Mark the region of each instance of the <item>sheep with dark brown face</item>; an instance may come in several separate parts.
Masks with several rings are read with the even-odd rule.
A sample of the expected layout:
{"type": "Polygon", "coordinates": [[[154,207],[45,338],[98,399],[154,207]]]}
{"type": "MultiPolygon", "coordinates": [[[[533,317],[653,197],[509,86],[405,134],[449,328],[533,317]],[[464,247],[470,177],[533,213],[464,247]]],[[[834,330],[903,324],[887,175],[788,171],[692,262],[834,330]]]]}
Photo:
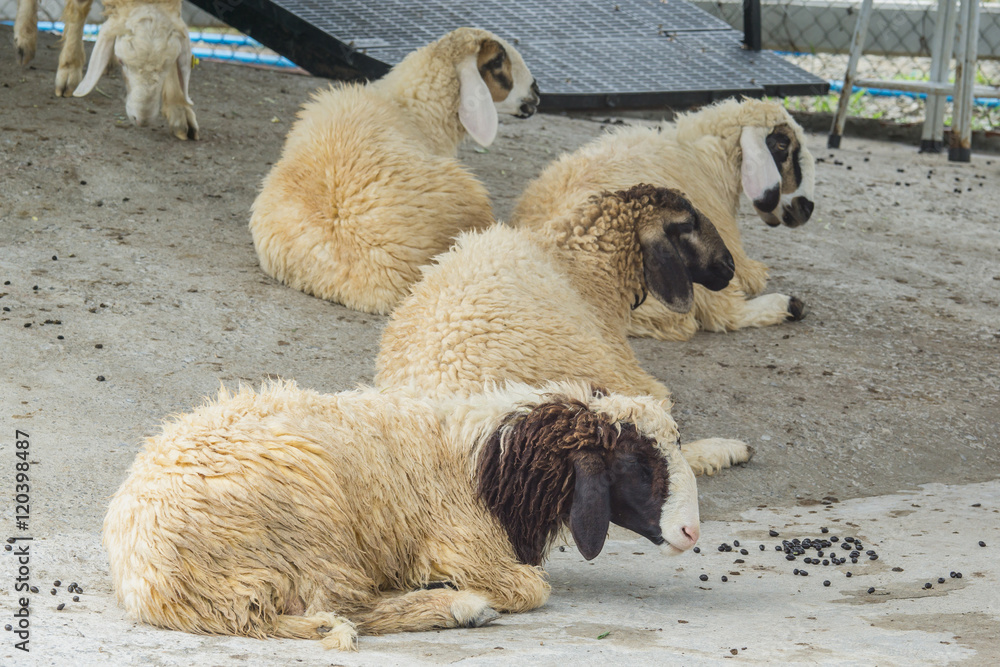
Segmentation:
{"type": "Polygon", "coordinates": [[[699,521],[695,478],[676,445],[677,429],[663,403],[650,397],[626,398],[573,381],[536,389],[517,384],[471,396],[429,401],[412,392],[366,389],[327,396],[276,381],[259,391],[221,392],[218,400],[165,424],[162,433],[149,439],[110,505],[102,531],[117,599],[133,618],[156,626],[196,633],[320,639],[326,648],[355,649],[357,635],[485,625],[503,613],[525,611],[543,605],[551,591],[540,566],[557,534],[568,527],[586,559],[600,553],[610,522],[634,529],[673,555],[696,544],[699,521]]]}
{"type": "MultiPolygon", "coordinates": [[[[376,386],[413,385],[429,396],[479,392],[486,384],[516,381],[537,385],[550,380],[572,379],[590,381],[620,393],[669,398],[668,388],[641,368],[626,337],[631,311],[651,293],[674,310],[684,312],[693,304],[693,280],[716,290],[726,285],[733,276],[732,258],[711,222],[675,190],[638,185],[626,190],[594,196],[576,209],[531,231],[498,225],[479,233],[464,233],[450,251],[440,256],[393,314],[384,332],[377,361],[376,386]]],[[[751,452],[743,442],[713,438],[684,445],[683,450],[697,473],[708,473],[748,459],[751,452]]]]}
{"type": "Polygon", "coordinates": [[[769,294],[755,298],[766,286],[768,266],[746,256],[737,222],[741,194],[746,193],[759,217],[769,226],[785,225],[793,228],[805,223],[813,212],[814,163],[801,128],[778,101],[725,100],[655,127],[623,127],[613,131],[554,161],[524,190],[512,216],[513,225],[530,229],[544,229],[552,218],[563,216],[595,193],[643,181],[679,190],[714,223],[734,258],[735,274],[726,289],[711,291],[696,286],[693,308],[682,313],[654,297],[637,309],[628,328],[630,335],[672,340],[688,340],[697,330],[720,331],[766,326],[802,318],[804,305],[799,299],[781,294],[769,294]]]}

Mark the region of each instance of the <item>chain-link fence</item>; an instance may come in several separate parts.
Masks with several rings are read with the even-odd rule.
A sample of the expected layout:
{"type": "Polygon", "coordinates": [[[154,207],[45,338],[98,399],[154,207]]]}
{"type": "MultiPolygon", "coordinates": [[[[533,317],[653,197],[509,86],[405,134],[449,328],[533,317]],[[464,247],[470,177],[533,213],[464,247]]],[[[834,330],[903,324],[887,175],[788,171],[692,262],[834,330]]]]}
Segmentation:
{"type": "MultiPolygon", "coordinates": [[[[762,0],[762,35],[764,48],[779,51],[800,67],[833,82],[835,91],[846,70],[849,47],[861,0],[762,0]]],[[[929,80],[930,60],[929,50],[937,11],[937,0],[876,0],[864,52],[857,74],[861,78],[929,80]]],[[[279,67],[295,67],[291,63],[192,5],[185,3],[183,17],[191,28],[196,57],[279,67]]],[[[921,122],[924,103],[914,95],[888,91],[852,94],[850,115],[906,122],[921,122]]],[[[982,0],[977,85],[1000,86],[1000,0],[982,0]]],[[[689,0],[741,31],[743,26],[743,0],[689,0]]],[[[974,110],[973,129],[1000,129],[1000,101],[980,99],[974,110]]],[[[836,92],[827,96],[790,98],[785,102],[789,108],[807,111],[834,111],[837,103],[836,92]]],[[[51,29],[59,20],[63,0],[40,0],[40,28],[51,29]]],[[[0,0],[0,20],[14,21],[17,0],[0,0]]],[[[98,23],[102,17],[99,0],[94,3],[88,22],[98,23]]]]}
{"type": "MultiPolygon", "coordinates": [[[[794,110],[832,112],[836,110],[840,87],[846,71],[851,39],[861,4],[860,0],[762,0],[762,36],[764,48],[779,51],[798,66],[832,82],[834,91],[829,96],[789,98],[785,105],[794,110]]],[[[874,8],[857,76],[861,78],[926,81],[930,79],[931,45],[938,5],[937,0],[874,0],[874,8]]],[[[891,91],[867,91],[853,93],[849,115],[905,122],[923,122],[925,103],[916,95],[891,91]]],[[[1000,86],[1000,0],[982,0],[976,85],[1000,86]]],[[[694,4],[720,18],[739,30],[743,29],[743,0],[691,0],[694,4]]],[[[978,100],[973,113],[973,128],[989,130],[1000,127],[1000,103],[996,100],[978,100]]],[[[951,123],[949,103],[946,115],[946,125],[951,123]]]]}

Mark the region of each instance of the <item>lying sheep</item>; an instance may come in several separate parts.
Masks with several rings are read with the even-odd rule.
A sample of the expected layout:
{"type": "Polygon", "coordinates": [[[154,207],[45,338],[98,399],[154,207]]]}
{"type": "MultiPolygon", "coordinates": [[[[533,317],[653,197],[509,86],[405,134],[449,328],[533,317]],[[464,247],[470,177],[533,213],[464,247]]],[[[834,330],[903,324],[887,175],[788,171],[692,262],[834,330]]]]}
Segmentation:
{"type": "MultiPolygon", "coordinates": [[[[537,384],[552,379],[587,380],[628,395],[647,394],[666,400],[669,396],[668,388],[641,368],[626,337],[630,311],[644,301],[648,290],[681,313],[691,307],[694,281],[716,290],[728,284],[733,275],[732,259],[710,221],[675,191],[641,184],[625,191],[594,196],[577,210],[551,221],[543,228],[529,230],[497,225],[483,232],[461,234],[454,247],[424,271],[424,277],[392,315],[383,335],[376,363],[376,386],[412,385],[431,396],[480,391],[485,384],[509,380],[537,384]]],[[[683,449],[696,473],[703,474],[749,459],[750,450],[740,441],[712,439],[686,444],[683,449]]]]}
{"type": "Polygon", "coordinates": [[[746,256],[736,221],[741,188],[753,202],[756,212],[769,225],[799,226],[808,220],[813,209],[814,163],[800,128],[778,101],[741,100],[728,100],[679,117],[675,123],[654,127],[633,127],[617,130],[552,163],[524,190],[513,215],[513,224],[527,228],[543,227],[551,217],[563,215],[597,192],[644,181],[681,190],[714,223],[735,260],[735,276],[729,287],[713,293],[696,286],[693,308],[687,313],[674,312],[657,299],[650,299],[633,314],[629,334],[671,340],[687,340],[699,329],[722,331],[770,325],[802,318],[804,306],[799,299],[775,293],[748,300],[763,290],[767,279],[767,266],[746,256]]]}
{"type": "MultiPolygon", "coordinates": [[[[100,29],[85,78],[82,71],[85,59],[82,36],[85,22],[93,0],[67,0],[63,10],[64,34],[57,73],[55,92],[57,96],[85,96],[94,88],[107,67],[113,52],[121,64],[127,90],[126,113],[136,126],[146,126],[161,110],[173,134],[182,140],[198,138],[198,127],[188,91],[192,57],[191,46],[186,26],[181,17],[181,0],[103,0],[105,20],[100,29]]],[[[26,66],[34,57],[37,35],[37,0],[20,0],[15,27],[15,43],[20,63],[26,66]]]]}
{"type": "Polygon", "coordinates": [[[694,546],[699,534],[696,482],[676,444],[676,425],[658,400],[607,394],[583,383],[553,384],[539,390],[520,385],[434,404],[407,393],[367,389],[326,396],[276,381],[257,393],[244,389],[232,396],[223,388],[217,401],[164,425],[163,432],[149,440],[111,503],[102,529],[117,599],[133,618],[156,626],[196,633],[321,639],[326,648],[355,649],[357,635],[485,625],[504,612],[528,611],[545,603],[550,589],[541,566],[558,531],[567,526],[587,560],[601,552],[610,522],[632,529],[673,555],[694,546]]]}
{"type": "Polygon", "coordinates": [[[486,31],[463,27],[412,53],[377,82],[321,91],[305,104],[289,134],[281,158],[263,181],[262,190],[253,205],[250,228],[263,271],[298,290],[366,312],[388,314],[418,278],[420,267],[445,250],[460,231],[485,228],[494,221],[486,188],[456,160],[458,146],[467,134],[483,146],[491,144],[497,132],[498,112],[526,118],[533,114],[539,101],[537,86],[519,54],[505,41],[486,31]]]}

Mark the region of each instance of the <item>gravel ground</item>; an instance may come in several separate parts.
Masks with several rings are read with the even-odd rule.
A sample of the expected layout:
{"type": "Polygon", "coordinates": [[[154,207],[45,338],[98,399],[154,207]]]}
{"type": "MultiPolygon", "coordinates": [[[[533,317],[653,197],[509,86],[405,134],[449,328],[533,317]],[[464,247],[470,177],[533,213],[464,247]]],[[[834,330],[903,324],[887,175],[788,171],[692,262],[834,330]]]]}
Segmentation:
{"type": "MultiPolygon", "coordinates": [[[[31,434],[31,534],[37,541],[34,577],[77,579],[94,601],[82,626],[50,616],[35,637],[42,646],[84,646],[92,660],[116,664],[187,664],[194,649],[224,664],[246,653],[288,664],[317,650],[309,645],[193,637],[133,626],[113,604],[99,533],[107,498],[121,482],[141,442],[168,413],[186,410],[219,387],[279,375],[320,390],[339,391],[370,381],[383,318],[351,311],[283,287],[259,271],[246,224],[259,181],[276,159],[297,107],[322,81],[296,75],[205,63],[195,69],[191,85],[204,140],[178,143],[163,127],[135,129],[125,121],[121,77],[104,78],[100,93],[78,101],[51,97],[57,53],[54,38],[42,36],[37,63],[21,71],[8,52],[0,58],[0,460],[0,489],[11,499],[15,429],[31,434]]],[[[971,164],[949,164],[942,155],[919,155],[910,147],[848,137],[834,155],[824,149],[825,136],[808,140],[818,158],[816,213],[802,229],[771,229],[744,210],[745,246],[773,267],[769,288],[804,299],[809,313],[802,322],[725,334],[701,334],[686,344],[634,340],[641,363],[673,389],[676,417],[686,440],[709,436],[742,437],[758,451],[750,465],[699,481],[703,519],[722,522],[745,522],[747,508],[765,505],[790,515],[937,483],[959,488],[942,511],[958,520],[973,489],[993,509],[1000,503],[996,485],[968,486],[997,479],[1000,468],[1000,371],[999,160],[975,154],[971,164]]],[[[460,155],[488,185],[500,216],[508,213],[521,189],[549,160],[604,132],[604,123],[560,116],[538,116],[527,121],[505,120],[489,152],[464,147],[460,155]]],[[[528,625],[542,634],[552,624],[620,604],[617,556],[602,556],[603,567],[590,568],[560,554],[552,571],[557,592],[549,608],[508,620],[473,643],[486,654],[498,636],[514,642],[528,625]],[[582,568],[602,572],[600,608],[586,586],[573,593],[582,568]]],[[[397,657],[447,661],[435,636],[371,640],[397,657]]],[[[953,613],[981,613],[977,637],[996,629],[996,609],[972,596],[953,613]]],[[[945,638],[965,647],[918,660],[929,664],[988,656],[983,645],[945,638]]],[[[689,554],[677,560],[626,570],[690,579],[674,570],[694,567],[689,554]]],[[[766,615],[779,649],[797,643],[777,607],[766,615]]],[[[5,558],[0,576],[0,598],[6,611],[13,599],[13,559],[5,558]]],[[[837,643],[795,657],[802,660],[847,660],[837,643]]],[[[915,627],[946,628],[951,621],[930,606],[915,627]]],[[[642,623],[624,608],[614,619],[623,628],[642,623]]],[[[701,609],[705,629],[730,621],[701,609]]],[[[579,640],[595,658],[606,645],[579,640]]],[[[5,508],[2,533],[18,534],[5,508]]],[[[952,539],[943,525],[933,533],[942,545],[952,539]]],[[[10,44],[10,29],[0,26],[0,43],[10,44]]],[[[14,658],[5,639],[0,663],[14,658]]],[[[702,633],[684,641],[716,641],[702,633]]]]}

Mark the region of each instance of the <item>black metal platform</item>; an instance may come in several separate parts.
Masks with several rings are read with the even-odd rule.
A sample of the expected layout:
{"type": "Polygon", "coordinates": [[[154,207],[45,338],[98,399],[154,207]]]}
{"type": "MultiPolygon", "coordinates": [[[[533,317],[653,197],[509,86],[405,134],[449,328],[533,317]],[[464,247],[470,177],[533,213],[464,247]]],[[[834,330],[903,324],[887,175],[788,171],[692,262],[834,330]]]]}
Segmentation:
{"type": "Polygon", "coordinates": [[[192,0],[193,3],[286,57],[314,75],[342,79],[380,77],[409,52],[462,25],[488,29],[517,46],[535,76],[543,93],[541,110],[636,109],[665,107],[682,108],[740,94],[754,97],[826,94],[829,83],[796,67],[771,52],[743,50],[741,34],[722,21],[681,0],[378,0],[192,0]]]}

